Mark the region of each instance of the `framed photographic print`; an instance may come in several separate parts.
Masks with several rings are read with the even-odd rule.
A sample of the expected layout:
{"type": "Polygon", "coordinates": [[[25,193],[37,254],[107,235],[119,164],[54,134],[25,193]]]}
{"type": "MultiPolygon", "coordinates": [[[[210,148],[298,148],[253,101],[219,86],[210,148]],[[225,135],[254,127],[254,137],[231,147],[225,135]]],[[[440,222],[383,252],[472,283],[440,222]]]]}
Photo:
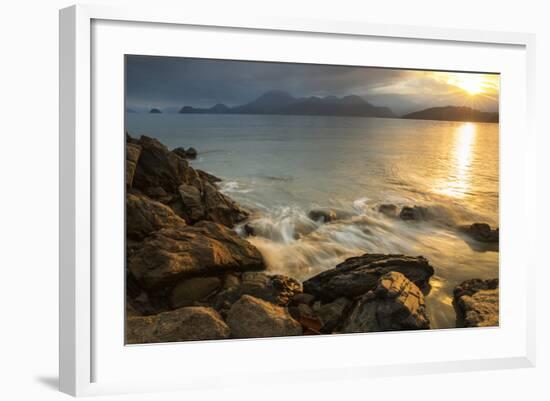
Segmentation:
{"type": "Polygon", "coordinates": [[[532,231],[534,187],[533,134],[529,127],[533,93],[533,39],[531,35],[283,19],[220,21],[203,16],[90,6],[76,6],[60,11],[61,145],[60,390],[74,395],[199,388],[251,380],[292,380],[298,372],[301,380],[379,375],[532,366],[534,361],[532,268],[529,235],[532,231]],[[205,355],[224,354],[213,367],[205,355]]]}

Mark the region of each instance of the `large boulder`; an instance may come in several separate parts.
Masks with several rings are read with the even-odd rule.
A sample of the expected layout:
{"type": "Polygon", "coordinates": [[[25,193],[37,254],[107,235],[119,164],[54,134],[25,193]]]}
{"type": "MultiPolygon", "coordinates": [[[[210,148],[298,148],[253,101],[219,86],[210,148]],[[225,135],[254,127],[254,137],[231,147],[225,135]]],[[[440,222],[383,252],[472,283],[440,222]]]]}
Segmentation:
{"type": "Polygon", "coordinates": [[[141,152],[133,178],[133,186],[143,191],[152,188],[160,187],[169,193],[176,193],[179,186],[186,181],[186,174],[189,167],[188,162],[172,152],[158,140],[142,135],[138,142],[141,147],[141,152]]]}
{"type": "Polygon", "coordinates": [[[153,200],[144,195],[133,193],[128,193],[126,199],[126,228],[128,237],[135,240],[141,240],[153,232],[163,228],[174,227],[184,227],[186,224],[184,220],[174,213],[172,209],[161,203],[153,200]]]}
{"type": "Polygon", "coordinates": [[[375,288],[380,277],[391,271],[402,273],[411,281],[421,288],[426,287],[430,278],[434,273],[434,269],[424,257],[420,256],[415,257],[396,254],[366,254],[361,256],[349,258],[332,269],[321,273],[303,282],[304,292],[315,295],[319,299],[329,302],[340,297],[353,298],[358,297],[375,288]]]}
{"type": "Polygon", "coordinates": [[[127,187],[132,187],[133,180],[138,161],[141,153],[141,146],[137,144],[130,142],[126,142],[126,176],[125,178],[127,187]]]}
{"type": "Polygon", "coordinates": [[[165,312],[150,316],[136,316],[128,317],[126,321],[126,344],[133,344],[156,343],[197,340],[212,340],[229,338],[230,333],[230,329],[220,316],[214,309],[206,307],[186,307],[171,311],[165,312]]]}
{"type": "Polygon", "coordinates": [[[378,279],[376,288],[361,297],[348,317],[341,332],[349,333],[405,330],[428,329],[430,324],[423,295],[419,288],[400,273],[392,271],[383,275],[378,279]]]}
{"type": "Polygon", "coordinates": [[[485,280],[477,279],[472,279],[464,282],[454,288],[454,303],[457,314],[457,327],[476,327],[499,326],[499,294],[498,279],[485,280]]]}
{"type": "Polygon", "coordinates": [[[128,260],[128,268],[143,287],[149,289],[159,288],[168,285],[175,284],[182,279],[194,276],[213,275],[221,274],[228,271],[255,271],[265,269],[264,261],[259,251],[245,240],[241,238],[233,231],[219,224],[203,221],[191,226],[172,228],[165,228],[155,232],[145,239],[142,244],[128,260]]]}
{"type": "Polygon", "coordinates": [[[300,324],[292,318],[287,309],[248,295],[244,295],[238,301],[234,303],[229,311],[227,318],[227,322],[231,330],[232,336],[236,338],[247,338],[289,336],[302,335],[302,328],[300,324]]]}

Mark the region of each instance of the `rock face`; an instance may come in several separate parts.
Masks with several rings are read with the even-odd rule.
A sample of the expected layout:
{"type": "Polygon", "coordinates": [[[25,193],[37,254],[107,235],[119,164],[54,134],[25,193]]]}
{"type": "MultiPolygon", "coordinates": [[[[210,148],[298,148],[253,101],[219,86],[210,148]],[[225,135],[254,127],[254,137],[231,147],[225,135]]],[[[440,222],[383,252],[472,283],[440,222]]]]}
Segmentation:
{"type": "Polygon", "coordinates": [[[161,203],[153,200],[144,195],[131,193],[128,193],[126,199],[126,228],[128,237],[135,240],[141,240],[153,232],[163,228],[176,227],[186,227],[185,221],[174,213],[172,209],[161,203]]]}
{"type": "Polygon", "coordinates": [[[420,288],[426,287],[430,277],[434,274],[434,270],[427,260],[421,256],[415,257],[400,255],[366,254],[362,256],[350,258],[330,270],[321,273],[311,278],[303,283],[304,292],[315,295],[319,299],[330,302],[340,297],[353,298],[375,289],[379,278],[388,272],[393,271],[401,273],[420,288]]]}
{"type": "Polygon", "coordinates": [[[173,284],[184,278],[200,275],[220,274],[229,271],[252,271],[265,269],[263,258],[257,249],[245,240],[240,238],[235,232],[221,225],[206,221],[202,221],[192,226],[161,229],[148,236],[128,261],[128,267],[137,280],[144,288],[151,289],[173,284]]]}
{"type": "Polygon", "coordinates": [[[171,152],[161,143],[157,140],[143,135],[138,142],[141,147],[141,154],[135,172],[133,182],[133,187],[145,191],[149,188],[162,187],[167,193],[176,193],[179,186],[185,182],[186,173],[189,167],[188,162],[171,152]]]}
{"type": "Polygon", "coordinates": [[[347,333],[404,330],[428,329],[430,324],[427,314],[423,295],[419,288],[400,273],[392,271],[380,277],[374,290],[370,291],[361,297],[347,319],[342,331],[347,333]]]}
{"type": "Polygon", "coordinates": [[[203,220],[213,221],[231,227],[247,218],[249,214],[228,197],[221,193],[215,185],[220,179],[203,171],[193,169],[185,159],[196,157],[196,150],[192,148],[187,149],[177,148],[172,151],[155,139],[144,136],[137,140],[127,136],[127,186],[169,206],[190,225],[203,220]]]}
{"type": "Polygon", "coordinates": [[[497,228],[493,230],[488,224],[484,223],[475,223],[466,228],[465,226],[464,230],[469,236],[477,241],[487,243],[499,243],[499,229],[497,228]]]}
{"type": "Polygon", "coordinates": [[[126,323],[126,344],[136,344],[166,342],[197,340],[211,340],[228,338],[230,334],[230,329],[215,310],[205,307],[188,307],[161,313],[152,316],[136,317],[128,317],[126,323]]]}
{"type": "Polygon", "coordinates": [[[133,179],[138,161],[139,157],[141,153],[141,146],[127,141],[126,148],[126,187],[132,187],[133,179]]]}
{"type": "Polygon", "coordinates": [[[454,289],[454,304],[457,311],[457,327],[478,327],[499,326],[499,296],[498,279],[487,280],[473,279],[462,283],[454,289]]]}
{"type": "Polygon", "coordinates": [[[302,328],[300,324],[292,318],[287,309],[248,295],[243,295],[237,302],[232,305],[227,317],[227,322],[231,330],[232,336],[236,338],[245,338],[266,337],[287,336],[302,335],[302,328]]]}

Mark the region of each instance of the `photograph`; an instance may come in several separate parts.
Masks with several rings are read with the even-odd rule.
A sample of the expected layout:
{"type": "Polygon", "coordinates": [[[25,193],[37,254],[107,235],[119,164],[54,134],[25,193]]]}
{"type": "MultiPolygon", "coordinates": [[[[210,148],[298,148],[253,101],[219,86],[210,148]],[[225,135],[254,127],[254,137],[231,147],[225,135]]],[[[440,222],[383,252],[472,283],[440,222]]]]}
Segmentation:
{"type": "Polygon", "coordinates": [[[500,74],[491,72],[426,70],[372,66],[336,65],[159,56],[125,54],[124,59],[124,132],[112,134],[124,136],[125,192],[125,345],[211,340],[469,328],[499,326],[499,114],[500,74]]]}

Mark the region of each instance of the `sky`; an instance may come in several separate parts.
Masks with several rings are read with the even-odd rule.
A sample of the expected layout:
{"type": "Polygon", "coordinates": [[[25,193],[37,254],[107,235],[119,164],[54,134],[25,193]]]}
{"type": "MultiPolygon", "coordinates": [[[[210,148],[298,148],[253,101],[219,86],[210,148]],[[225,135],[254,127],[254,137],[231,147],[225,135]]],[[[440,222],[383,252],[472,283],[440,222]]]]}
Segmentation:
{"type": "Polygon", "coordinates": [[[271,90],[283,90],[296,97],[358,95],[376,106],[388,106],[398,115],[430,107],[443,106],[467,106],[486,111],[498,111],[499,76],[495,74],[463,73],[364,67],[287,63],[142,56],[127,56],[126,63],[126,107],[135,111],[147,111],[155,107],[167,112],[175,112],[185,105],[196,107],[210,107],[218,103],[234,106],[246,103],[271,90]]]}

